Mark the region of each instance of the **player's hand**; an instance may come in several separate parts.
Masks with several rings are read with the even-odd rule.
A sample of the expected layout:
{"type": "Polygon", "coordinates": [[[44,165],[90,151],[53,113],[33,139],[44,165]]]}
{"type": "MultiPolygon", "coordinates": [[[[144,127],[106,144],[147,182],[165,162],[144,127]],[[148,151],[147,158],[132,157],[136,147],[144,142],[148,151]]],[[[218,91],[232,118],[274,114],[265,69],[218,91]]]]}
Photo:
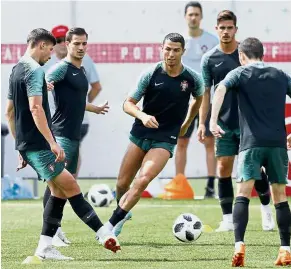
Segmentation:
{"type": "Polygon", "coordinates": [[[63,148],[62,148],[55,142],[50,145],[51,149],[51,150],[56,156],[55,162],[60,162],[64,161],[66,156],[64,151],[63,148]]]}
{"type": "Polygon", "coordinates": [[[199,124],[197,132],[197,137],[199,142],[203,143],[205,142],[205,138],[206,128],[204,124],[199,124]]]}
{"type": "Polygon", "coordinates": [[[289,149],[290,151],[291,147],[291,135],[290,133],[287,137],[287,149],[289,149]]]}
{"type": "Polygon", "coordinates": [[[180,130],[179,136],[184,136],[187,132],[190,125],[191,124],[185,123],[183,123],[180,130]]]}
{"type": "Polygon", "coordinates": [[[141,122],[142,120],[144,126],[148,128],[157,128],[159,127],[159,123],[157,121],[155,117],[150,115],[144,114],[141,119],[141,122]]]}
{"type": "Polygon", "coordinates": [[[25,168],[27,165],[27,163],[23,158],[19,152],[19,158],[18,165],[16,171],[20,171],[18,170],[25,168]]]}
{"type": "Polygon", "coordinates": [[[50,91],[54,90],[54,81],[50,82],[46,82],[47,86],[47,90],[50,91]]]}
{"type": "Polygon", "coordinates": [[[104,104],[97,106],[95,106],[94,112],[97,114],[101,114],[103,115],[107,113],[108,113],[109,108],[110,108],[108,104],[108,102],[107,100],[104,104]]]}
{"type": "Polygon", "coordinates": [[[214,136],[214,137],[221,138],[224,133],[225,135],[225,131],[223,131],[221,127],[216,123],[210,122],[210,130],[214,136]]]}

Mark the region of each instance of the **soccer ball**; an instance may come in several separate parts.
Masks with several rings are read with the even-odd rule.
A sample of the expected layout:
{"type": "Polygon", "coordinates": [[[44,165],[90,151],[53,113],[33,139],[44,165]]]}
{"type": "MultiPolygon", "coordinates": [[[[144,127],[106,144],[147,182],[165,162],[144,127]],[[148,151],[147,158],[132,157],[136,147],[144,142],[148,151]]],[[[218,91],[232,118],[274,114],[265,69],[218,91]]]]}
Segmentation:
{"type": "Polygon", "coordinates": [[[88,193],[88,199],[91,204],[96,207],[108,207],[110,204],[114,199],[112,192],[109,186],[105,184],[94,184],[90,189],[88,193]]]}
{"type": "Polygon", "coordinates": [[[196,216],[190,213],[184,213],[179,216],[175,221],[173,227],[173,233],[175,237],[179,240],[183,242],[188,242],[195,241],[201,236],[202,232],[202,225],[203,227],[201,220],[196,216]]]}

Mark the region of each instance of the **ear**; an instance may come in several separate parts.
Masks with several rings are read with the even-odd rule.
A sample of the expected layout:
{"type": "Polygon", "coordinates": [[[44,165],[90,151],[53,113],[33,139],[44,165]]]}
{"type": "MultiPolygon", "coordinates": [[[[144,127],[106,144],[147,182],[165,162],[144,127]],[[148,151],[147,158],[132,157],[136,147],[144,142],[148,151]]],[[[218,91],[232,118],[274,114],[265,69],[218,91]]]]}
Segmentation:
{"type": "Polygon", "coordinates": [[[44,49],[46,47],[46,43],[43,41],[42,40],[39,44],[39,48],[42,49],[44,49]]]}

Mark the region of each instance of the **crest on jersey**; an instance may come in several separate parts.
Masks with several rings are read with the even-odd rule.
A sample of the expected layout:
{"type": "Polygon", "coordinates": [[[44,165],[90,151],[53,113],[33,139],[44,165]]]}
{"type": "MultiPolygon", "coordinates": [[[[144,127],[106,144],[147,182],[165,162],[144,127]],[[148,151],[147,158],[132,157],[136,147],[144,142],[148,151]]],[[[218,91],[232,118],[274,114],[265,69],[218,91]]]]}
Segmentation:
{"type": "Polygon", "coordinates": [[[201,46],[201,50],[203,53],[203,54],[207,52],[208,51],[208,47],[206,45],[202,45],[204,46],[201,46]]]}
{"type": "Polygon", "coordinates": [[[54,172],[54,168],[55,168],[53,164],[50,164],[48,167],[51,172],[54,172]]]}
{"type": "Polygon", "coordinates": [[[180,85],[182,89],[181,90],[185,92],[188,87],[188,83],[185,79],[184,81],[182,81],[180,85]]]}

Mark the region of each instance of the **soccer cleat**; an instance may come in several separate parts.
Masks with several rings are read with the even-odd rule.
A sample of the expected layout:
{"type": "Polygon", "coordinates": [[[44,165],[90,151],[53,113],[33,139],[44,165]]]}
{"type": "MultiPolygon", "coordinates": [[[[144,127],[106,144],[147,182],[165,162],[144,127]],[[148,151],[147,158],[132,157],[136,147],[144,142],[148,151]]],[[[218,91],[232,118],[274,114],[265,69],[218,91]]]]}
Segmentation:
{"type": "Polygon", "coordinates": [[[63,255],[56,249],[52,246],[47,246],[47,247],[41,250],[37,250],[35,254],[35,256],[36,256],[42,260],[73,260],[73,258],[72,257],[68,257],[63,255]]]}
{"type": "Polygon", "coordinates": [[[204,199],[215,198],[215,193],[214,189],[208,187],[204,188],[206,189],[205,196],[204,194],[204,199]]]}
{"type": "Polygon", "coordinates": [[[224,232],[233,231],[234,229],[234,227],[233,222],[223,221],[221,221],[220,224],[220,226],[214,231],[219,232],[224,232]]]}
{"type": "Polygon", "coordinates": [[[114,233],[116,237],[120,234],[124,224],[126,221],[132,218],[132,213],[129,211],[123,220],[119,221],[113,228],[112,232],[114,233]]]}
{"type": "Polygon", "coordinates": [[[53,240],[52,242],[53,246],[60,247],[64,247],[68,246],[71,242],[66,238],[65,234],[62,230],[60,226],[57,230],[57,231],[54,237],[53,236],[53,240]]]}
{"type": "Polygon", "coordinates": [[[232,258],[232,267],[244,267],[245,250],[245,245],[243,244],[242,243],[237,251],[236,249],[232,258]]]}
{"type": "Polygon", "coordinates": [[[110,250],[115,253],[121,250],[120,245],[116,236],[104,226],[103,226],[97,231],[96,235],[96,239],[107,249],[110,250]]]}
{"type": "Polygon", "coordinates": [[[262,224],[262,229],[265,231],[269,231],[274,230],[275,226],[275,223],[272,215],[271,208],[270,211],[268,211],[264,210],[262,205],[261,204],[261,208],[262,224]]]}
{"type": "Polygon", "coordinates": [[[277,259],[275,262],[275,265],[280,266],[286,266],[291,265],[291,256],[289,251],[282,249],[280,249],[279,252],[277,259]]]}

